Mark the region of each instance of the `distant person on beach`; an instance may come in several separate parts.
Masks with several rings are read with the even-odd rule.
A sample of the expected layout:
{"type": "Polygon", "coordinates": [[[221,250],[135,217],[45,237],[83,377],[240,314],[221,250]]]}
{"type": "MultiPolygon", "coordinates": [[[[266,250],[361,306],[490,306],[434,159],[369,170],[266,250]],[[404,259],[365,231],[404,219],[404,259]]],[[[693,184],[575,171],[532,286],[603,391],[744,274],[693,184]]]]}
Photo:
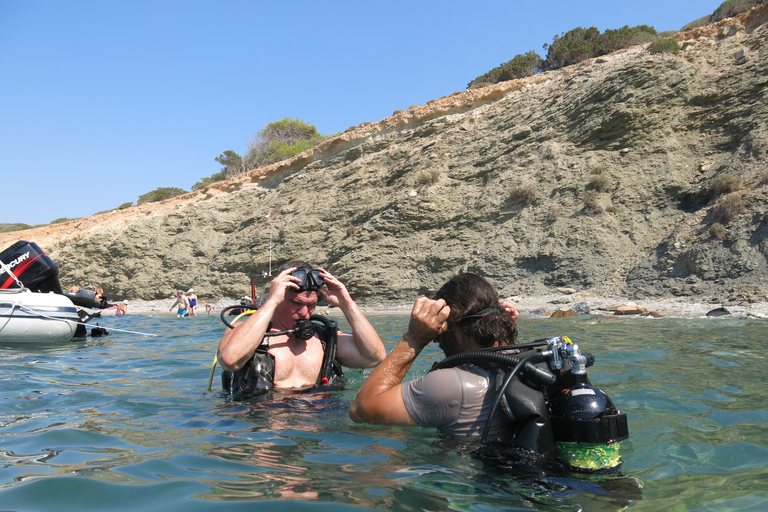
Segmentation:
{"type": "Polygon", "coordinates": [[[206,314],[211,315],[215,309],[215,305],[211,304],[204,300],[202,300],[202,301],[205,307],[206,313],[206,314]]]}
{"type": "Polygon", "coordinates": [[[222,380],[223,384],[231,382],[233,392],[257,393],[272,389],[304,390],[323,382],[321,378],[326,342],[319,336],[329,334],[316,332],[308,339],[301,339],[294,333],[265,337],[266,332],[278,332],[294,329],[299,323],[309,320],[317,305],[319,294],[332,306],[340,308],[351,328],[352,334],[337,332],[336,360],[340,365],[356,368],[366,368],[376,366],[385,358],[386,351],[378,335],[349,294],[345,286],[334,276],[322,269],[315,268],[305,261],[292,261],[280,267],[278,275],[271,281],[269,292],[264,303],[244,321],[237,323],[234,329],[227,329],[219,344],[218,359],[226,372],[222,380]]]}
{"type": "Polygon", "coordinates": [[[177,290],[177,296],[176,300],[169,310],[173,310],[174,307],[178,306],[177,315],[178,319],[187,316],[189,303],[187,298],[182,290],[177,290]]]}
{"type": "Polygon", "coordinates": [[[120,303],[116,305],[116,309],[115,316],[123,316],[127,314],[128,302],[127,300],[123,300],[122,303],[120,303]]]}
{"type": "MultiPolygon", "coordinates": [[[[496,394],[498,376],[493,368],[469,363],[453,367],[435,370],[417,379],[403,383],[404,377],[418,355],[431,341],[436,340],[446,356],[463,353],[486,347],[514,345],[517,336],[516,321],[519,314],[512,303],[500,300],[493,288],[483,277],[470,273],[456,275],[442,286],[433,298],[421,297],[415,301],[408,328],[396,346],[382,363],[373,371],[360,388],[350,408],[350,418],[356,422],[408,426],[434,427],[450,435],[461,437],[480,436],[489,417],[496,394]]],[[[525,405],[510,404],[513,410],[526,410],[525,418],[539,418],[537,406],[544,407],[543,417],[547,417],[544,395],[539,391],[523,386],[522,396],[532,404],[527,410],[525,405]]],[[[495,415],[490,430],[490,438],[508,441],[522,422],[515,424],[503,414],[495,415]]]]}
{"type": "Polygon", "coordinates": [[[187,298],[189,306],[189,316],[196,316],[197,296],[195,293],[193,288],[190,288],[187,293],[187,298]]]}

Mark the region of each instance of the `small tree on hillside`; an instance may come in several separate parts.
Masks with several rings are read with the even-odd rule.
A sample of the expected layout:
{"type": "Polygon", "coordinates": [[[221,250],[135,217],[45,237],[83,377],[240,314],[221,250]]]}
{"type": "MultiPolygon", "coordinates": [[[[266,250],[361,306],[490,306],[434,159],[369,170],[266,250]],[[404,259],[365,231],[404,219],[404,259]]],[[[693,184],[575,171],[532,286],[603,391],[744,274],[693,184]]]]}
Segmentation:
{"type": "Polygon", "coordinates": [[[227,179],[228,178],[244,172],[243,160],[242,157],[232,150],[227,150],[214,159],[224,167],[221,171],[227,179]]]}
{"type": "Polygon", "coordinates": [[[183,189],[172,187],[161,187],[138,197],[137,206],[146,203],[161,201],[187,193],[183,189]]]}
{"type": "Polygon", "coordinates": [[[625,26],[619,29],[607,29],[602,35],[596,27],[590,27],[586,29],[578,27],[559,36],[555,36],[552,45],[546,44],[543,46],[547,51],[547,55],[542,66],[544,70],[554,70],[592,58],[607,54],[623,48],[652,41],[656,38],[657,31],[652,27],[645,25],[639,25],[634,27],[625,26]]]}
{"type": "Polygon", "coordinates": [[[594,56],[595,50],[600,38],[600,31],[595,27],[590,27],[586,29],[578,27],[559,36],[555,35],[552,44],[545,44],[544,49],[548,51],[542,67],[546,70],[552,70],[557,69],[583,61],[594,56]]]}
{"type": "Polygon", "coordinates": [[[504,81],[522,78],[533,75],[541,68],[543,61],[541,57],[532,50],[524,54],[518,54],[511,60],[491,70],[483,75],[479,76],[468,84],[468,88],[484,83],[496,83],[504,81]]]}
{"type": "Polygon", "coordinates": [[[249,169],[277,162],[294,156],[316,145],[327,137],[319,133],[314,125],[310,125],[298,119],[285,118],[279,121],[269,124],[255,136],[254,140],[249,145],[249,150],[244,160],[245,166],[249,169]]]}

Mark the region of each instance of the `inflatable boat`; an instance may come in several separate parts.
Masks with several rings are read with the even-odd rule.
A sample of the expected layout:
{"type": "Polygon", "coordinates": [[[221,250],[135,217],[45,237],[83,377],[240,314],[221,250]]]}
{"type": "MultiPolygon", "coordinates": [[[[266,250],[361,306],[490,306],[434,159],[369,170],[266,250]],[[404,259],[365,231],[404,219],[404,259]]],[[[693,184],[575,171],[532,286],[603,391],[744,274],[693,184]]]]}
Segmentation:
{"type": "Polygon", "coordinates": [[[86,337],[85,323],[92,319],[100,314],[92,314],[80,307],[79,300],[74,300],[63,293],[58,278],[58,269],[51,259],[34,243],[22,240],[0,253],[0,342],[18,343],[39,342],[47,343],[66,342],[86,337]]]}
{"type": "Polygon", "coordinates": [[[26,288],[15,288],[11,289],[0,289],[0,342],[20,343],[25,342],[66,342],[71,341],[77,337],[85,337],[85,327],[80,328],[82,320],[78,312],[78,308],[66,297],[52,292],[46,293],[34,292],[26,288]]]}

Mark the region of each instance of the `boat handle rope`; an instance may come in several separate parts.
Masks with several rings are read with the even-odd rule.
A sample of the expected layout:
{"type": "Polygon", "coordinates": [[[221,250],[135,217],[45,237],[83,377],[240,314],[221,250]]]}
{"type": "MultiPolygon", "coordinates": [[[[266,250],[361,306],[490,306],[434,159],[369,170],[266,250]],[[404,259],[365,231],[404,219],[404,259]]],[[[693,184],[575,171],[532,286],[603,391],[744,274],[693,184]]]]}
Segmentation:
{"type": "MultiPolygon", "coordinates": [[[[70,322],[87,327],[88,326],[86,323],[77,321],[58,318],[47,316],[36,311],[26,306],[19,304],[13,304],[13,309],[17,308],[37,316],[48,319],[66,322],[70,322]]],[[[156,334],[146,333],[110,327],[113,331],[154,337],[159,336],[156,334]]]]}
{"type": "Polygon", "coordinates": [[[18,277],[12,272],[11,268],[6,265],[5,263],[0,260],[0,268],[5,272],[9,274],[19,286],[19,287],[23,289],[25,287],[18,277]]]}

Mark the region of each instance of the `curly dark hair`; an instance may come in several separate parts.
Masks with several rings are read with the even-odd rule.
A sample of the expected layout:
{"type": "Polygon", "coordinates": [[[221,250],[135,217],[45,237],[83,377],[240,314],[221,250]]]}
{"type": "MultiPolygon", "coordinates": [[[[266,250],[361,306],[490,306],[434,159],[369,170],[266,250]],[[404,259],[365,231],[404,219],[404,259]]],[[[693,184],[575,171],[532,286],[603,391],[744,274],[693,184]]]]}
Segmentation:
{"type": "Polygon", "coordinates": [[[501,344],[515,344],[518,332],[514,321],[504,310],[496,292],[486,279],[474,273],[462,273],[453,277],[440,288],[433,298],[445,300],[451,311],[448,321],[451,328],[457,327],[461,329],[466,337],[473,340],[481,347],[490,347],[498,340],[501,344]],[[465,316],[481,313],[494,308],[499,310],[470,318],[461,319],[465,316]]]}

